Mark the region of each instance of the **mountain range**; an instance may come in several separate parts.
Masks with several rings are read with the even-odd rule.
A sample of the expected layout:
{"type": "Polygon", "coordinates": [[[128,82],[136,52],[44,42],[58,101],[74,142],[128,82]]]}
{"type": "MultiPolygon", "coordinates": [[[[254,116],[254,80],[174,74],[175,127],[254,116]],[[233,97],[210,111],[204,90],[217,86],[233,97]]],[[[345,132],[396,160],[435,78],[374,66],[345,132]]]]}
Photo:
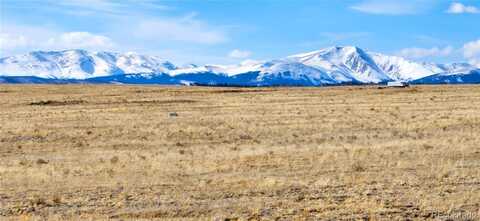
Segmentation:
{"type": "Polygon", "coordinates": [[[170,62],[154,56],[142,55],[135,53],[93,52],[82,50],[48,51],[37,51],[22,55],[0,58],[0,83],[95,83],[187,85],[236,86],[310,86],[360,84],[379,84],[391,81],[403,81],[418,84],[473,83],[480,83],[480,68],[464,63],[440,64],[411,61],[401,57],[384,55],[379,53],[369,52],[353,46],[331,47],[307,53],[294,55],[279,59],[267,61],[246,61],[236,65],[197,65],[177,66],[170,62]]]}

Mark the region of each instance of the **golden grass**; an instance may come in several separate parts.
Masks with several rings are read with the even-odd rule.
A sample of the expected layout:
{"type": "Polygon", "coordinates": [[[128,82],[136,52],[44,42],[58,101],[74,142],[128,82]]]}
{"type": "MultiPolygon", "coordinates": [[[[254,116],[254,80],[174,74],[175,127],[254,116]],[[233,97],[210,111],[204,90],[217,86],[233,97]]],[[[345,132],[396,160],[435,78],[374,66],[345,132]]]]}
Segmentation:
{"type": "Polygon", "coordinates": [[[0,85],[0,219],[13,220],[148,220],[224,220],[304,220],[308,219],[433,220],[454,216],[479,218],[480,197],[480,86],[426,86],[403,89],[380,89],[373,87],[293,88],[266,88],[262,89],[136,86],[48,85],[0,85]]]}

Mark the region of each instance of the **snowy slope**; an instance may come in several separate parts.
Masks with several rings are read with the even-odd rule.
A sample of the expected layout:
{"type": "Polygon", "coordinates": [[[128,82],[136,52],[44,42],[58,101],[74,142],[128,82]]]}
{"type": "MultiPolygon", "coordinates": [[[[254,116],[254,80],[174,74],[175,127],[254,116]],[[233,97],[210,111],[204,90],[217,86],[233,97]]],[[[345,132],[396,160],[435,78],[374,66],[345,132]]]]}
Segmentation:
{"type": "Polygon", "coordinates": [[[421,84],[465,84],[467,83],[472,84],[476,84],[480,83],[480,69],[475,69],[477,70],[470,70],[466,72],[458,72],[442,73],[429,76],[419,79],[412,81],[412,83],[421,84]]]}
{"type": "Polygon", "coordinates": [[[262,64],[262,62],[256,61],[252,61],[248,60],[241,63],[237,65],[214,65],[196,66],[196,65],[188,67],[183,68],[179,68],[175,70],[170,71],[169,74],[173,76],[181,74],[186,74],[186,73],[190,74],[195,73],[204,73],[206,72],[231,76],[245,73],[252,72],[260,71],[262,64]]]}
{"type": "Polygon", "coordinates": [[[440,72],[436,72],[439,73],[460,74],[467,73],[473,70],[478,70],[478,68],[470,64],[466,63],[454,63],[450,64],[424,64],[434,66],[443,71],[440,72]]]}
{"type": "Polygon", "coordinates": [[[258,78],[259,80],[261,79],[264,81],[277,78],[286,79],[299,80],[312,83],[310,84],[312,85],[333,84],[337,84],[338,82],[325,72],[321,70],[304,64],[299,62],[294,62],[287,60],[278,60],[274,61],[266,62],[260,67],[260,74],[258,78]]]}
{"type": "Polygon", "coordinates": [[[398,81],[407,81],[421,78],[438,73],[445,71],[434,65],[428,65],[407,60],[401,57],[391,56],[375,53],[370,53],[374,61],[382,71],[392,79],[398,81]]]}
{"type": "Polygon", "coordinates": [[[108,52],[90,52],[83,50],[68,50],[64,51],[59,51],[47,52],[41,51],[33,52],[23,55],[8,57],[0,59],[0,75],[7,76],[34,76],[44,78],[73,79],[83,79],[95,77],[133,73],[150,73],[165,72],[169,70],[176,69],[174,65],[156,57],[139,55],[134,53],[121,54],[108,52]]]}
{"type": "Polygon", "coordinates": [[[265,81],[282,80],[303,81],[308,82],[312,85],[331,84],[339,83],[334,79],[333,79],[326,73],[316,68],[298,62],[282,59],[284,60],[275,60],[266,62],[252,61],[245,61],[238,65],[213,65],[173,70],[168,73],[172,76],[176,76],[184,74],[207,73],[211,73],[228,77],[239,77],[239,75],[250,73],[258,73],[257,79],[253,80],[259,84],[269,84],[265,81]]]}

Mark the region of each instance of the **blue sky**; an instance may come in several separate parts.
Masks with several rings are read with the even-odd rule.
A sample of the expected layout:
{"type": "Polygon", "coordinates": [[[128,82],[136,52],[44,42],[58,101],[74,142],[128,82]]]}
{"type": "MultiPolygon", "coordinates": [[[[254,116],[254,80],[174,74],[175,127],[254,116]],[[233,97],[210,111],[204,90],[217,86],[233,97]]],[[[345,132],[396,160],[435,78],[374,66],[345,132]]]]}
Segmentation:
{"type": "Polygon", "coordinates": [[[177,63],[235,63],[248,59],[264,60],[284,57],[292,54],[311,51],[334,45],[353,45],[372,51],[402,56],[421,61],[446,62],[466,61],[480,65],[480,0],[474,0],[261,0],[60,0],[0,0],[0,57],[36,50],[57,50],[79,48],[91,50],[103,50],[123,52],[131,51],[160,56],[177,63]]]}

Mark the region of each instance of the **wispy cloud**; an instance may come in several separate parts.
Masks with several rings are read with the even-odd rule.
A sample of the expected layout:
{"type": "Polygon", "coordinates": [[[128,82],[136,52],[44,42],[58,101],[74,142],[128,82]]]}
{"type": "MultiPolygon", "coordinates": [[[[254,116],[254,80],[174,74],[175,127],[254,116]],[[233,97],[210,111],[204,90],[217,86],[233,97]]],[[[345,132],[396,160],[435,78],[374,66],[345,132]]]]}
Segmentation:
{"type": "MultiPolygon", "coordinates": [[[[225,32],[221,28],[215,27],[198,18],[198,14],[195,12],[188,13],[182,16],[166,16],[165,13],[148,13],[148,11],[155,10],[165,10],[173,8],[166,5],[162,4],[157,0],[125,0],[121,1],[113,0],[64,0],[54,4],[72,9],[69,13],[88,15],[92,13],[98,16],[108,16],[109,22],[113,24],[108,26],[106,32],[114,32],[114,35],[120,34],[138,38],[138,40],[155,41],[164,43],[173,42],[181,42],[197,44],[214,44],[226,42],[228,38],[225,32]],[[132,31],[128,33],[124,32],[125,28],[132,31]],[[127,20],[125,15],[129,15],[127,20]],[[121,26],[115,25],[121,23],[121,26]]],[[[51,2],[56,0],[47,0],[51,2]]]]}
{"type": "Polygon", "coordinates": [[[392,15],[402,15],[415,14],[420,12],[426,9],[428,5],[433,1],[430,0],[364,0],[350,7],[351,9],[365,13],[373,14],[392,15]]]}
{"type": "Polygon", "coordinates": [[[54,48],[70,49],[74,48],[89,49],[97,50],[102,49],[102,50],[114,48],[115,44],[111,38],[101,35],[94,34],[87,32],[66,32],[68,33],[63,33],[58,36],[50,38],[47,42],[47,46],[54,48]]]}
{"type": "Polygon", "coordinates": [[[100,16],[115,16],[138,15],[147,12],[153,12],[169,10],[174,8],[155,0],[124,0],[120,1],[116,0],[41,0],[43,1],[35,0],[2,0],[2,7],[9,9],[23,9],[27,10],[33,8],[51,13],[53,12],[58,13],[80,16],[89,16],[93,15],[100,16]]]}
{"type": "Polygon", "coordinates": [[[417,59],[429,57],[445,57],[450,55],[456,50],[451,46],[447,46],[443,48],[436,47],[430,48],[406,48],[397,53],[397,55],[408,58],[417,59]]]}
{"type": "Polygon", "coordinates": [[[228,57],[236,59],[244,59],[250,57],[252,54],[252,52],[244,50],[236,49],[232,50],[228,55],[228,57]]]}
{"type": "Polygon", "coordinates": [[[368,38],[373,34],[369,32],[323,32],[318,35],[319,37],[316,39],[309,41],[305,41],[298,44],[298,46],[308,48],[314,48],[331,46],[333,44],[341,45],[344,44],[352,44],[352,42],[357,42],[364,39],[368,38]]]}
{"type": "Polygon", "coordinates": [[[453,2],[455,3],[452,3],[447,11],[447,13],[454,14],[466,14],[464,13],[476,14],[480,13],[480,8],[473,6],[464,5],[464,4],[457,2],[453,2]]]}
{"type": "Polygon", "coordinates": [[[450,42],[446,40],[436,37],[428,35],[415,35],[414,34],[413,39],[419,42],[420,43],[427,45],[448,45],[450,42]]]}
{"type": "Polygon", "coordinates": [[[64,0],[60,1],[54,0],[47,0],[49,7],[57,7],[61,12],[68,13],[72,13],[88,15],[101,13],[109,15],[126,15],[147,10],[166,10],[171,8],[152,0],[125,0],[121,1],[109,0],[64,0]]]}
{"type": "Polygon", "coordinates": [[[367,37],[372,33],[366,32],[324,32],[320,34],[321,36],[326,38],[330,40],[339,41],[351,39],[355,39],[367,37]]]}
{"type": "Polygon", "coordinates": [[[192,13],[182,17],[170,18],[162,18],[158,17],[154,18],[144,18],[137,21],[132,25],[134,35],[142,39],[160,41],[169,41],[184,42],[202,44],[216,44],[228,41],[226,33],[219,28],[210,25],[196,18],[196,13],[192,13]]]}

